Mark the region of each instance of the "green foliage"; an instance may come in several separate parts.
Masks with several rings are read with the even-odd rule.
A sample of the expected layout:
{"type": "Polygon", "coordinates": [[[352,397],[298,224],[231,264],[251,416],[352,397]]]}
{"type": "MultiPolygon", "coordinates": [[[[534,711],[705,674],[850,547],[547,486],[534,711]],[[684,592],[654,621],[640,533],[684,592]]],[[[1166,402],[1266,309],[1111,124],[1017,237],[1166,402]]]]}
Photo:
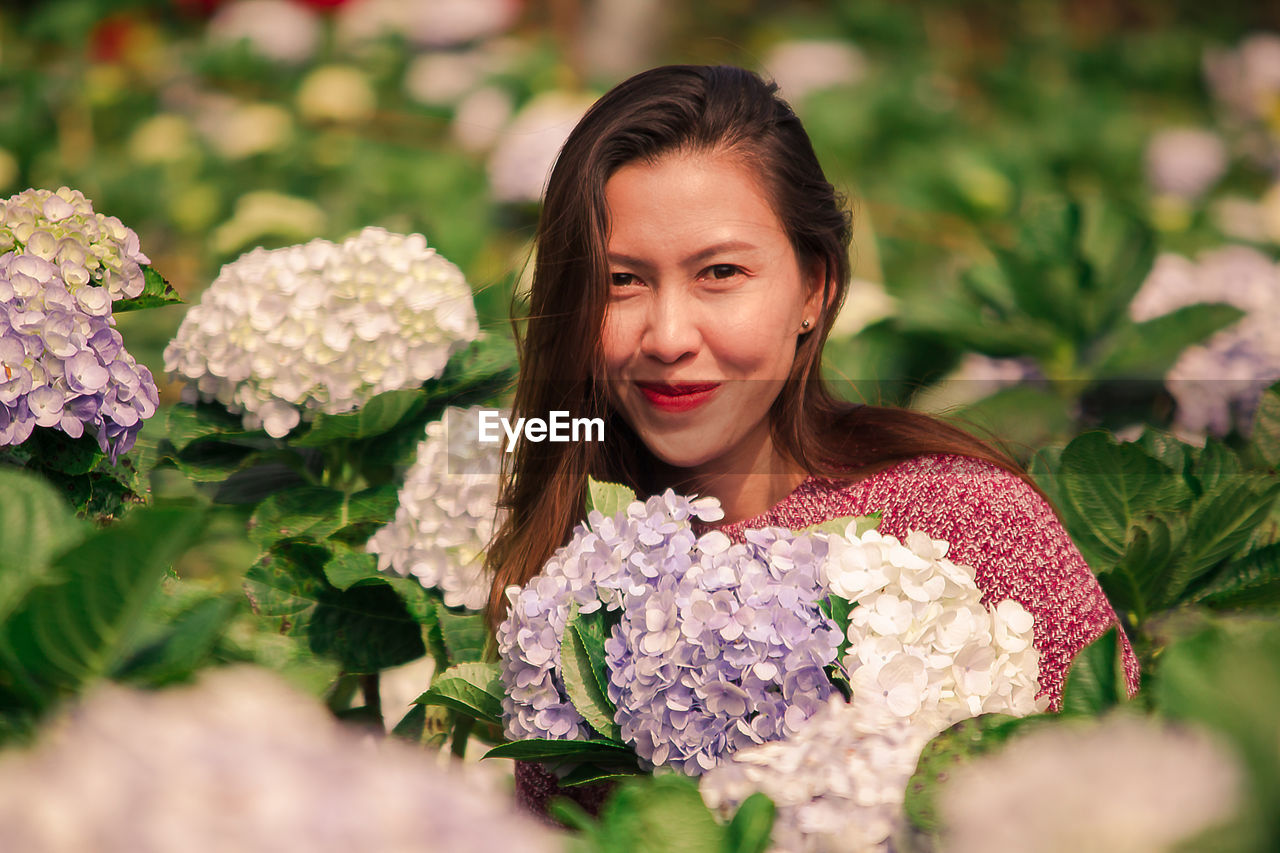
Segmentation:
{"type": "Polygon", "coordinates": [[[693,853],[762,853],[767,847],[775,809],[768,799],[758,794],[748,798],[728,824],[721,823],[702,801],[695,779],[678,775],[663,775],[622,781],[603,809],[598,821],[594,821],[571,802],[562,799],[552,805],[552,814],[584,833],[573,848],[586,853],[661,853],[677,850],[693,853]]]}
{"type": "Polygon", "coordinates": [[[116,301],[112,307],[112,313],[116,314],[144,309],[163,307],[184,302],[172,285],[150,266],[144,265],[142,269],[144,276],[144,288],[138,296],[116,301]]]}
{"type": "Polygon", "coordinates": [[[1066,677],[1062,695],[1062,713],[1069,715],[1097,716],[1128,700],[1128,692],[1118,631],[1112,628],[1077,654],[1066,677]]]}
{"type": "Polygon", "coordinates": [[[628,488],[619,484],[598,481],[588,478],[588,500],[587,509],[601,512],[606,517],[612,517],[625,509],[629,504],[637,499],[635,493],[628,488]]]}
{"type": "Polygon", "coordinates": [[[470,662],[456,665],[433,678],[431,688],[414,701],[420,705],[436,705],[445,707],[478,719],[496,724],[501,723],[503,690],[500,674],[501,670],[499,664],[470,662]]]}
{"type": "Polygon", "coordinates": [[[609,740],[621,742],[621,732],[614,719],[616,708],[607,696],[608,682],[604,646],[606,631],[600,609],[585,617],[574,606],[565,627],[560,646],[562,674],[566,692],[575,708],[598,734],[609,740]]]}

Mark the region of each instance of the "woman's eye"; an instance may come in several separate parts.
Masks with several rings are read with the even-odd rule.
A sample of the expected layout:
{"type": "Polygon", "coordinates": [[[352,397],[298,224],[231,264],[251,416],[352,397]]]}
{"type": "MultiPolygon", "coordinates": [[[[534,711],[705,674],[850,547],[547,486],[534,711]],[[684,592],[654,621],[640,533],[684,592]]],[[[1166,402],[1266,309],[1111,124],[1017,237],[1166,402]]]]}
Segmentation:
{"type": "Polygon", "coordinates": [[[611,273],[611,281],[614,286],[629,286],[637,283],[637,279],[633,274],[627,273],[611,273]]]}
{"type": "Polygon", "coordinates": [[[716,264],[707,269],[708,276],[714,279],[727,279],[738,275],[741,271],[739,267],[729,264],[716,264]]]}

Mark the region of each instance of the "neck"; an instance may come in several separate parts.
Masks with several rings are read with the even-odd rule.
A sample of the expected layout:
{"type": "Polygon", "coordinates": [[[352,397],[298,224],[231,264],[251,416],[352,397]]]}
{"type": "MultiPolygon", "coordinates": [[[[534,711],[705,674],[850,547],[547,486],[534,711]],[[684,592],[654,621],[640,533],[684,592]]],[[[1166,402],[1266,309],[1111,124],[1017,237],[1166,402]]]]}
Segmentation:
{"type": "Polygon", "coordinates": [[[723,523],[732,523],[752,518],[764,513],[789,495],[806,479],[808,472],[795,462],[776,451],[771,440],[766,438],[747,459],[739,459],[727,466],[722,459],[715,464],[693,468],[669,468],[663,472],[665,484],[682,494],[716,497],[725,513],[723,523]]]}

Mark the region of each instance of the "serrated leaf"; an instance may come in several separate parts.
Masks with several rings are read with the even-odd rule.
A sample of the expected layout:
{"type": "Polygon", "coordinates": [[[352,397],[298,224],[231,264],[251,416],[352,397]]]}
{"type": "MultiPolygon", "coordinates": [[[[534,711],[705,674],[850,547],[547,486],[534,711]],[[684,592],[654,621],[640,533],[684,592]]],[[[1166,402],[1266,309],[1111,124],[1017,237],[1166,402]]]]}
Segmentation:
{"type": "Polygon", "coordinates": [[[0,556],[0,624],[32,586],[48,580],[48,568],[54,556],[81,541],[86,533],[86,525],[77,520],[65,502],[51,486],[38,476],[21,470],[0,468],[0,556]]]}
{"type": "Polygon", "coordinates": [[[1191,488],[1165,465],[1134,444],[1115,442],[1107,433],[1091,432],[1079,436],[1063,450],[1059,469],[1053,484],[1063,522],[1088,563],[1095,572],[1105,571],[1116,564],[1125,552],[1129,533],[1141,519],[1150,514],[1182,511],[1192,499],[1191,488]]]}
{"type": "Polygon", "coordinates": [[[1243,465],[1238,456],[1224,444],[1213,437],[1209,437],[1204,446],[1195,457],[1190,472],[1198,488],[1199,495],[1215,491],[1230,479],[1240,476],[1243,472],[1243,465]]]}
{"type": "Polygon", "coordinates": [[[375,396],[357,410],[349,413],[332,415],[317,413],[309,429],[298,438],[291,440],[293,445],[305,447],[319,447],[338,441],[351,441],[376,437],[393,429],[401,422],[412,417],[426,406],[427,396],[423,389],[413,389],[388,391],[375,396]]]}
{"type": "Polygon", "coordinates": [[[612,517],[626,509],[637,498],[634,492],[625,486],[618,484],[599,481],[589,478],[588,483],[588,511],[594,510],[600,512],[606,517],[612,517]]]}
{"type": "Polygon", "coordinates": [[[1270,607],[1280,603],[1280,542],[1255,550],[1228,564],[1215,574],[1210,583],[1198,591],[1190,598],[1193,602],[1216,608],[1270,607]]]}
{"type": "Polygon", "coordinates": [[[1184,474],[1192,463],[1192,447],[1167,432],[1147,427],[1135,443],[1150,455],[1165,464],[1175,473],[1184,474]]]}
{"type": "Polygon", "coordinates": [[[542,739],[526,739],[499,745],[487,752],[484,758],[508,758],[518,760],[541,762],[595,762],[634,765],[636,755],[627,747],[614,741],[600,740],[575,741],[542,739]]]}
{"type": "Polygon", "coordinates": [[[1072,662],[1065,681],[1062,696],[1062,713],[1096,716],[1128,699],[1127,686],[1123,668],[1117,628],[1113,627],[1076,655],[1072,662]]]}
{"type": "Polygon", "coordinates": [[[0,688],[23,696],[25,706],[43,709],[62,696],[74,693],[109,670],[123,651],[148,602],[175,558],[187,548],[202,524],[200,514],[178,509],[139,509],[117,525],[101,530],[58,558],[53,566],[64,582],[33,589],[0,629],[0,688]]]}
{"type": "Polygon", "coordinates": [[[143,265],[144,287],[138,296],[115,301],[112,306],[112,313],[117,314],[137,310],[160,307],[184,303],[177,291],[157,272],[150,265],[143,265]]]}
{"type": "Polygon", "coordinates": [[[1189,518],[1185,546],[1179,554],[1162,603],[1166,606],[1173,606],[1190,584],[1221,562],[1241,550],[1249,541],[1255,528],[1267,519],[1280,489],[1280,481],[1260,475],[1236,477],[1221,483],[1199,499],[1193,507],[1189,518]]]}
{"type": "Polygon", "coordinates": [[[423,705],[440,705],[490,723],[500,723],[502,718],[502,702],[504,691],[500,676],[501,664],[469,662],[453,666],[438,675],[433,679],[429,689],[414,701],[423,705]]]}
{"type": "Polygon", "coordinates": [[[736,853],[764,853],[768,849],[776,812],[775,803],[764,794],[756,792],[742,802],[727,828],[728,840],[724,850],[736,853]]]}
{"type": "MultiPolygon", "coordinates": [[[[604,686],[600,683],[583,635],[588,632],[580,630],[576,609],[567,622],[560,644],[561,660],[561,672],[566,692],[575,708],[592,728],[604,738],[621,741],[621,732],[614,720],[615,708],[606,695],[604,686]]],[[[603,659],[603,644],[593,645],[603,659]]]]}
{"type": "Polygon", "coordinates": [[[1128,548],[1113,570],[1099,574],[1099,580],[1110,601],[1118,612],[1131,615],[1130,624],[1137,626],[1145,622],[1149,614],[1165,601],[1176,558],[1182,549],[1186,526],[1184,520],[1177,516],[1143,519],[1130,531],[1128,548]]]}
{"type": "Polygon", "coordinates": [[[485,649],[489,636],[482,614],[469,612],[459,613],[453,611],[439,603],[437,607],[437,617],[444,644],[448,652],[450,663],[454,665],[467,662],[483,662],[485,649]]]}
{"type": "Polygon", "coordinates": [[[1266,467],[1274,471],[1280,470],[1280,382],[1269,388],[1261,397],[1256,413],[1250,436],[1250,449],[1253,455],[1266,467]]]}

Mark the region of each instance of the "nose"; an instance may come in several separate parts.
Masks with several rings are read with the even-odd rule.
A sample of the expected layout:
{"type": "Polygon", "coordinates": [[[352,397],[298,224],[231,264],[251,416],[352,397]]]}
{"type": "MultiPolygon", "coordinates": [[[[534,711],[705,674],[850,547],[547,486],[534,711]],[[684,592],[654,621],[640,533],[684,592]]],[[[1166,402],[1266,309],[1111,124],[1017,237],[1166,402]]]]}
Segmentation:
{"type": "Polygon", "coordinates": [[[673,364],[696,353],[702,341],[697,306],[676,287],[658,287],[651,299],[645,319],[645,326],[640,343],[641,353],[664,363],[673,364]]]}

